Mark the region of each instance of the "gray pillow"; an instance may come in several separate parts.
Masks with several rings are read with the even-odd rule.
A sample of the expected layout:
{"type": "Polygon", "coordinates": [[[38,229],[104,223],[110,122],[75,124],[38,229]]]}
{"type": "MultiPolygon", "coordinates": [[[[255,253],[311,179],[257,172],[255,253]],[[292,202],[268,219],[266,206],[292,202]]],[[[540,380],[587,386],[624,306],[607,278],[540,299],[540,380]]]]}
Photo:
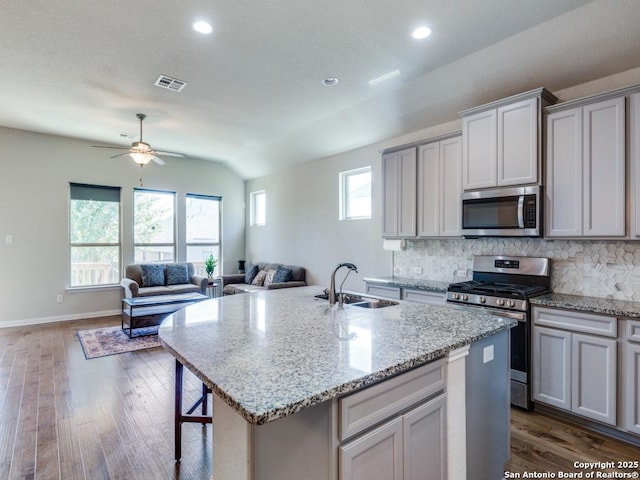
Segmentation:
{"type": "Polygon", "coordinates": [[[164,286],[165,284],[164,264],[140,264],[141,271],[142,283],[141,287],[164,286]]]}
{"type": "Polygon", "coordinates": [[[250,285],[253,281],[253,280],[258,273],[259,272],[258,265],[253,265],[246,271],[245,276],[244,283],[250,285]]]}
{"type": "Polygon", "coordinates": [[[275,275],[274,276],[273,283],[282,283],[287,282],[292,280],[292,270],[288,268],[281,266],[279,266],[276,271],[275,275]]]}
{"type": "Polygon", "coordinates": [[[186,284],[190,282],[188,272],[188,268],[186,264],[166,264],[165,269],[166,285],[186,284]]]}

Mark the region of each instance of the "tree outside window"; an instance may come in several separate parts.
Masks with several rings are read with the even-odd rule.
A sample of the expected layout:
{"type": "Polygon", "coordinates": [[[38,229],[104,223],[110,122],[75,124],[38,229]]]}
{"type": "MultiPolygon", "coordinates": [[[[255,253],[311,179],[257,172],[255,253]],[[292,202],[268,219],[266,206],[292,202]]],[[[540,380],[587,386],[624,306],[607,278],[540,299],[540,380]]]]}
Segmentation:
{"type": "Polygon", "coordinates": [[[193,263],[196,273],[200,275],[206,275],[205,261],[211,254],[216,261],[216,265],[212,276],[219,276],[222,270],[221,259],[221,210],[222,198],[217,196],[211,196],[187,194],[186,199],[186,231],[187,261],[193,263]]]}
{"type": "Polygon", "coordinates": [[[70,266],[69,287],[81,287],[116,284],[120,282],[120,188],[72,183],[70,187],[69,222],[70,266]]]}
{"type": "Polygon", "coordinates": [[[175,258],[175,193],[148,190],[134,189],[134,255],[136,263],[167,262],[172,262],[175,258]]]}

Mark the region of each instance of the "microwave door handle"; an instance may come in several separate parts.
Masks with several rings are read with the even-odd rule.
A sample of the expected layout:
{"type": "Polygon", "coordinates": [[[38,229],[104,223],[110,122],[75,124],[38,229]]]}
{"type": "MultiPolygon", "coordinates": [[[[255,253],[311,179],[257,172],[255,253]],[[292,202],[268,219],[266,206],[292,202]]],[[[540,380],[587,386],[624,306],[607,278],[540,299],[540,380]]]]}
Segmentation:
{"type": "Polygon", "coordinates": [[[521,229],[525,228],[524,227],[524,195],[520,195],[518,199],[518,214],[517,212],[518,220],[518,227],[521,229]]]}

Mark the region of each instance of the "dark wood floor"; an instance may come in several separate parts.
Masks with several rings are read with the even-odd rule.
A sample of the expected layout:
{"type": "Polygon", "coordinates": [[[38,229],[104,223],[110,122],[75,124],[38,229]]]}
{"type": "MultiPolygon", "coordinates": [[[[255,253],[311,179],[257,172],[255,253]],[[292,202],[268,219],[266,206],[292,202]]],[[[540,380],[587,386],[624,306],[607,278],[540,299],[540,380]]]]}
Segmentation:
{"type": "MultiPolygon", "coordinates": [[[[77,330],[120,324],[119,316],[25,327],[0,329],[0,479],[88,479],[210,479],[212,462],[211,425],[188,424],[183,427],[183,457],[180,464],[174,464],[173,437],[173,389],[174,359],[162,347],[90,360],[85,359],[76,335],[77,330]]],[[[514,410],[512,424],[512,457],[504,470],[516,473],[556,471],[575,471],[573,461],[595,461],[640,460],[639,448],[579,429],[539,414],[514,410]]],[[[193,402],[200,395],[201,383],[185,370],[185,404],[193,402]]]]}
{"type": "MultiPolygon", "coordinates": [[[[183,426],[183,456],[180,465],[174,462],[173,392],[174,358],[161,347],[89,360],[85,359],[76,334],[77,330],[120,324],[119,316],[106,318],[25,327],[0,329],[0,479],[172,479],[207,479],[211,477],[212,451],[211,425],[189,424],[183,426]]],[[[201,391],[201,385],[195,377],[185,371],[185,405],[193,403],[201,391]]]]}
{"type": "Polygon", "coordinates": [[[511,459],[505,466],[505,471],[522,474],[526,472],[530,473],[559,472],[569,473],[604,472],[618,472],[625,473],[640,472],[640,468],[623,469],[613,468],[587,470],[574,467],[575,462],[616,462],[621,461],[640,462],[640,448],[636,446],[593,432],[569,422],[537,412],[528,412],[518,409],[512,409],[511,432],[511,459]]]}

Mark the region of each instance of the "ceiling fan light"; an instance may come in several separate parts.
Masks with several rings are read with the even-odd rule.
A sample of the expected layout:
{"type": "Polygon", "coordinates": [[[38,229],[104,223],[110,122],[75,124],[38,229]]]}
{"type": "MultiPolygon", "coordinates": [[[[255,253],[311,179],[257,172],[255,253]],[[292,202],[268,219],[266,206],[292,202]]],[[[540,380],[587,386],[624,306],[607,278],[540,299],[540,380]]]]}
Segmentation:
{"type": "Polygon", "coordinates": [[[129,154],[134,161],[136,163],[142,166],[146,165],[150,162],[152,158],[152,154],[148,153],[136,152],[132,152],[129,154]]]}

